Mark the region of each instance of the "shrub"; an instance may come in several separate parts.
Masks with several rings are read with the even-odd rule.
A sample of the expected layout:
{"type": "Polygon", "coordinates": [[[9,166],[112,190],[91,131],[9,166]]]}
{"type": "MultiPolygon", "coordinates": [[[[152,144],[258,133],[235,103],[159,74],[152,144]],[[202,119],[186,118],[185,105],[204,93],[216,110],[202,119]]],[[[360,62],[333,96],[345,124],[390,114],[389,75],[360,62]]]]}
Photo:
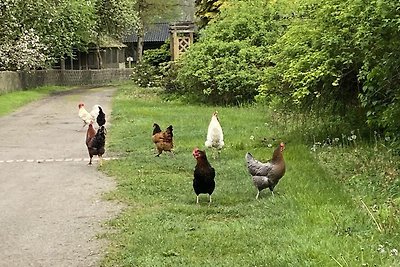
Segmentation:
{"type": "Polygon", "coordinates": [[[144,61],[141,63],[139,63],[133,66],[132,70],[132,79],[138,86],[145,87],[155,87],[160,86],[160,80],[161,78],[158,69],[150,64],[144,61]]]}
{"type": "Polygon", "coordinates": [[[284,26],[281,22],[273,19],[286,16],[275,9],[276,5],[260,0],[255,1],[234,1],[221,11],[221,15],[212,23],[200,33],[200,38],[181,59],[180,66],[177,78],[180,85],[180,93],[196,96],[200,101],[216,104],[239,104],[244,102],[253,101],[262,78],[263,69],[271,64],[267,56],[268,44],[273,43],[284,26]]]}
{"type": "Polygon", "coordinates": [[[144,50],[143,61],[133,66],[132,78],[136,84],[142,87],[156,87],[161,86],[162,76],[162,71],[161,69],[163,65],[170,60],[169,45],[169,41],[164,44],[158,49],[144,50]]]}

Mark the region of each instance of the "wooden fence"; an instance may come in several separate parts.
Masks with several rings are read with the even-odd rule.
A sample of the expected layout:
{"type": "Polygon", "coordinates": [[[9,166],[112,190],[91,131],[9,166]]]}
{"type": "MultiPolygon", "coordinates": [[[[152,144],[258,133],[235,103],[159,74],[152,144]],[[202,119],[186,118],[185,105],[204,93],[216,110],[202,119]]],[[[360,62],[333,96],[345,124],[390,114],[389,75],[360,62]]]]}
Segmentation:
{"type": "Polygon", "coordinates": [[[53,85],[65,86],[88,85],[100,85],[115,81],[129,80],[132,70],[130,69],[103,69],[101,70],[47,70],[25,71],[11,72],[13,71],[0,71],[0,94],[42,86],[53,85]]]}

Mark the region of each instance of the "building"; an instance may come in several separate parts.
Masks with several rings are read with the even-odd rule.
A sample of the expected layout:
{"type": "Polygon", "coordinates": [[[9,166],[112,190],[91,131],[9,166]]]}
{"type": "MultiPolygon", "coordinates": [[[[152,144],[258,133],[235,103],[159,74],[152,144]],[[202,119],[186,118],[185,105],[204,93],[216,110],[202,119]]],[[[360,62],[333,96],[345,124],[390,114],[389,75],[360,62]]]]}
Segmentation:
{"type": "Polygon", "coordinates": [[[72,57],[66,57],[63,63],[59,63],[59,65],[53,68],[59,68],[67,70],[83,70],[96,69],[119,68],[125,68],[126,57],[125,50],[127,46],[124,44],[111,38],[104,38],[100,42],[99,49],[101,57],[101,67],[98,54],[98,50],[95,44],[93,43],[90,44],[88,49],[86,52],[75,50],[72,57]]]}
{"type": "MultiPolygon", "coordinates": [[[[153,23],[145,27],[144,41],[144,45],[143,50],[153,49],[160,48],[169,38],[169,22],[161,22],[159,23],[153,23]]],[[[138,39],[137,34],[133,32],[132,34],[126,36],[123,40],[123,42],[126,46],[126,57],[132,57],[134,62],[138,61],[137,60],[137,47],[138,39]]]]}

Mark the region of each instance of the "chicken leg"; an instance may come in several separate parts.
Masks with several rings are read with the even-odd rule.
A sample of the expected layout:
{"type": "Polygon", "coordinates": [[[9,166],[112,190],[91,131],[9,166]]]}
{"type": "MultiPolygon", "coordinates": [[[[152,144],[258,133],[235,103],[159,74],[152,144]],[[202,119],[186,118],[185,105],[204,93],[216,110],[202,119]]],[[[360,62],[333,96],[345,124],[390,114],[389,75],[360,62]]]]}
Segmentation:
{"type": "MultiPolygon", "coordinates": [[[[257,200],[258,199],[261,191],[260,190],[257,192],[256,199],[257,200]]],[[[274,193],[271,189],[271,193],[272,197],[274,197],[274,193]]]]}

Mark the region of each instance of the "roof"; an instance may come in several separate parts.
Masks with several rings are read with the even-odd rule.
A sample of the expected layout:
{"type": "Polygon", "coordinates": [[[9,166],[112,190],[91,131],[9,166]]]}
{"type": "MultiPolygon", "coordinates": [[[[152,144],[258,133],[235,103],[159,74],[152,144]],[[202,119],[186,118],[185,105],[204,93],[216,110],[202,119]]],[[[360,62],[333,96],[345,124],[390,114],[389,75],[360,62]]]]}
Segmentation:
{"type": "MultiPolygon", "coordinates": [[[[161,23],[155,23],[148,25],[145,29],[144,42],[165,42],[169,37],[169,23],[165,22],[161,23]]],[[[128,35],[123,38],[123,42],[127,43],[132,42],[137,42],[138,37],[136,33],[131,33],[133,34],[128,35]]]]}

